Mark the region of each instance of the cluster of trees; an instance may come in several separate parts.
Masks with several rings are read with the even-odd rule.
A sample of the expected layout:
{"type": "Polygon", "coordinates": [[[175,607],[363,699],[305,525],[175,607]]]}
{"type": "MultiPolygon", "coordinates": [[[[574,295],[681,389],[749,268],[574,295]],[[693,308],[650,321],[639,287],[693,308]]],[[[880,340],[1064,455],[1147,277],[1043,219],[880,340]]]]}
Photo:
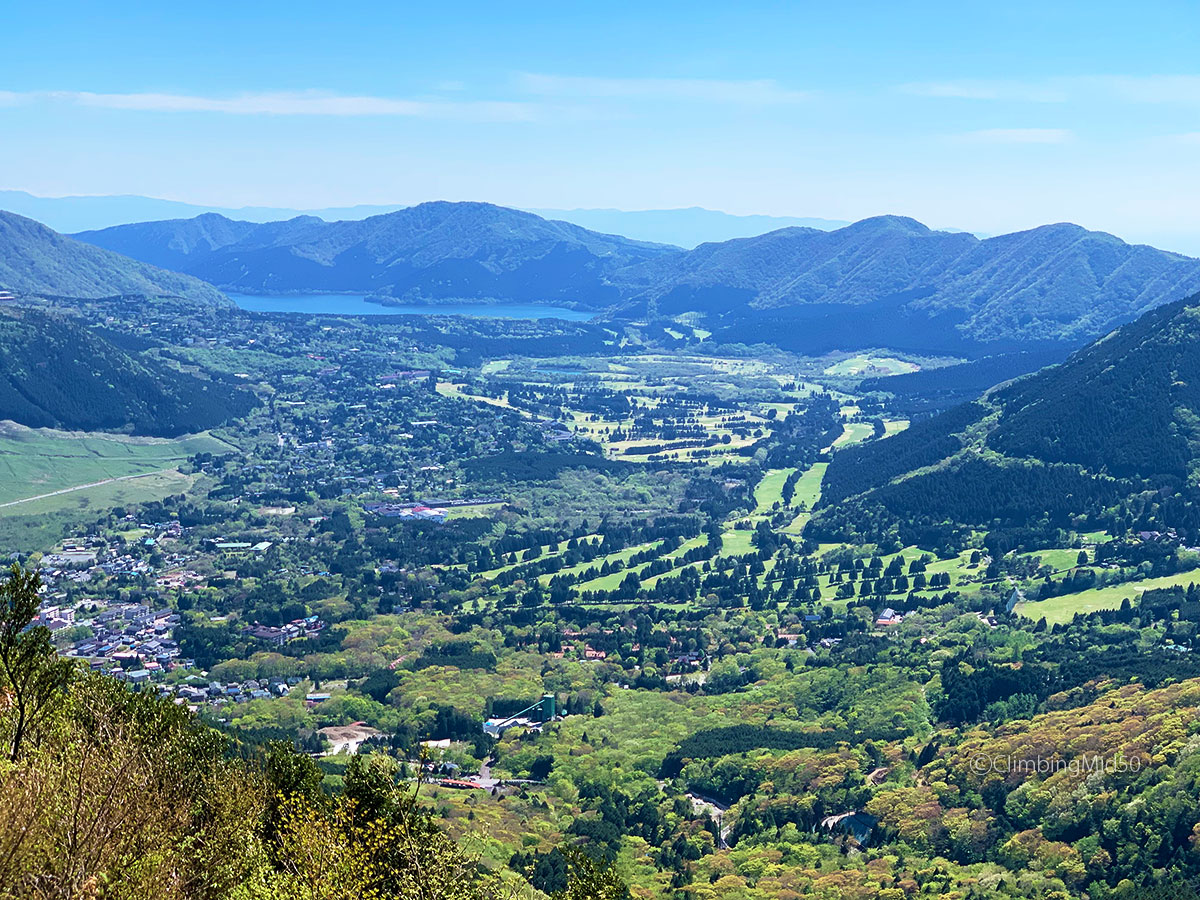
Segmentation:
{"type": "Polygon", "coordinates": [[[605,472],[626,472],[631,463],[607,459],[599,455],[567,451],[519,452],[507,450],[494,455],[469,460],[463,465],[470,478],[486,483],[506,483],[514,481],[548,481],[565,469],[585,468],[605,472]]]}
{"type": "Polygon", "coordinates": [[[475,319],[461,316],[439,317],[397,317],[386,326],[389,332],[402,335],[405,344],[428,348],[447,348],[453,351],[453,363],[459,367],[478,366],[484,360],[517,356],[552,358],[577,353],[602,353],[608,355],[618,355],[626,351],[612,342],[610,333],[601,327],[580,322],[509,319],[475,319]]]}
{"type": "MultiPolygon", "coordinates": [[[[927,545],[960,545],[969,528],[1045,532],[1077,522],[1114,531],[1177,529],[1191,541],[1200,531],[1200,495],[1186,482],[1196,457],[1188,435],[1200,403],[1200,367],[1192,350],[1197,333],[1192,299],[1160,308],[1056,365],[915,425],[900,435],[836,453],[825,479],[822,514],[813,521],[809,535],[822,540],[894,540],[927,545]],[[974,430],[986,454],[964,453],[959,436],[967,429],[974,430]]],[[[938,370],[907,377],[910,382],[940,382],[938,370]]],[[[905,390],[904,376],[894,380],[898,390],[905,390]]]]}
{"type": "Polygon", "coordinates": [[[1198,335],[1192,299],[1162,307],[1115,332],[1110,338],[1085,348],[1061,366],[1009,386],[994,396],[1005,412],[988,438],[989,445],[1009,454],[1084,465],[1094,471],[1107,471],[1119,477],[1147,478],[1166,475],[1185,479],[1194,456],[1186,435],[1189,418],[1200,406],[1199,365],[1192,350],[1198,335]]]}
{"type": "Polygon", "coordinates": [[[821,506],[830,506],[846,498],[886,484],[895,477],[935,463],[958,452],[963,445],[956,435],[984,416],[988,410],[979,404],[966,403],[933,420],[916,423],[885,441],[870,442],[846,448],[834,455],[822,483],[821,506]]]}
{"type": "Polygon", "coordinates": [[[748,725],[737,725],[699,731],[682,741],[667,754],[659,771],[660,778],[675,778],[682,770],[685,760],[715,757],[752,750],[768,749],[829,748],[841,741],[852,739],[853,735],[844,731],[802,731],[794,728],[748,725]]]}
{"type": "Polygon", "coordinates": [[[761,439],[741,451],[748,456],[756,456],[759,450],[766,450],[762,464],[765,468],[809,467],[819,459],[824,448],[831,446],[844,430],[840,416],[840,404],[827,393],[816,393],[799,404],[799,410],[790,413],[782,419],[772,419],[770,431],[761,439]]]}
{"type": "Polygon", "coordinates": [[[1037,703],[1048,695],[1051,682],[1050,673],[1043,667],[1027,664],[1019,668],[996,665],[988,661],[977,661],[970,665],[964,655],[943,661],[941,672],[942,695],[935,707],[935,712],[939,719],[954,724],[978,721],[982,716],[992,720],[1006,718],[1021,712],[1031,715],[1037,703]]]}
{"type": "MultiPolygon", "coordinates": [[[[590,579],[655,559],[676,549],[682,541],[698,535],[701,522],[698,516],[667,516],[639,526],[602,522],[598,526],[599,535],[589,539],[571,537],[563,553],[542,557],[540,545],[533,545],[521,555],[523,562],[494,576],[496,584],[509,585],[518,580],[529,581],[541,575],[552,574],[551,584],[569,584],[590,579]],[[653,541],[662,542],[634,554],[624,561],[610,560],[571,575],[557,575],[564,569],[577,567],[619,553],[627,547],[653,541]]],[[[546,544],[558,544],[555,539],[546,544]]]]}
{"type": "Polygon", "coordinates": [[[457,640],[427,647],[417,659],[413,661],[411,668],[422,668],[432,666],[451,666],[461,669],[480,669],[489,670],[494,668],[496,663],[495,654],[467,640],[457,640]]]}

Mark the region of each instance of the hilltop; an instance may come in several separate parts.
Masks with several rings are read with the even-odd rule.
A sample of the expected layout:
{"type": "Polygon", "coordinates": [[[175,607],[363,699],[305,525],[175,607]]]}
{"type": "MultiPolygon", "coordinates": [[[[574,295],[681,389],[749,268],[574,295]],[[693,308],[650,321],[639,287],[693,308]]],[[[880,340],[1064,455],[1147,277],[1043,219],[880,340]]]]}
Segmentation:
{"type": "Polygon", "coordinates": [[[226,289],[261,293],[307,291],[361,292],[420,302],[453,299],[573,302],[597,309],[622,299],[608,277],[624,266],[680,251],[674,248],[591,232],[581,227],[490,204],[433,202],[358,221],[327,222],[310,216],[261,225],[230,220],[213,213],[189,219],[120,226],[78,235],[79,239],[135,258],[171,266],[226,289]]]}
{"type": "Polygon", "coordinates": [[[50,427],[78,430],[130,431],[135,434],[169,436],[201,431],[248,411],[256,402],[249,392],[173,370],[149,357],[125,350],[72,320],[28,309],[0,311],[0,417],[32,427],[50,427]]]}
{"type": "Polygon", "coordinates": [[[545,218],[565,221],[599,232],[620,234],[639,239],[674,245],[691,249],[701,244],[750,237],[789,227],[806,227],[828,231],[848,225],[847,221],[808,217],[793,217],[762,215],[737,215],[699,207],[635,210],[603,209],[535,209],[527,210],[545,218]]]}
{"type": "Polygon", "coordinates": [[[1070,356],[1065,362],[991,390],[978,401],[959,406],[893,437],[836,453],[826,475],[821,510],[811,524],[811,536],[830,541],[852,534],[867,538],[933,541],[967,527],[1050,529],[1089,519],[1098,526],[1138,523],[1195,533],[1200,522],[1193,510],[1200,465],[1200,301],[1199,295],[1157,309],[1070,356]],[[1142,492],[1151,492],[1156,504],[1148,505],[1142,492]]]}
{"type": "Polygon", "coordinates": [[[30,219],[0,210],[0,289],[28,295],[80,298],[96,298],[123,295],[170,296],[221,305],[229,301],[211,286],[195,278],[159,268],[62,235],[30,219]]]}

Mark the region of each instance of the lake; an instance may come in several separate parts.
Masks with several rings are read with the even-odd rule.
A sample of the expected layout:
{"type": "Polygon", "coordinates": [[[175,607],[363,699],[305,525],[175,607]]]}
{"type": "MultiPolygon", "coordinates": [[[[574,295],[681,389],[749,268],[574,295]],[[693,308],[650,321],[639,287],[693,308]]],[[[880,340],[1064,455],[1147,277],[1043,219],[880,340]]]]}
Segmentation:
{"type": "Polygon", "coordinates": [[[262,312],[349,315],[456,315],[480,317],[529,319],[556,318],[572,321],[585,321],[593,317],[594,313],[540,304],[445,304],[434,306],[409,305],[387,306],[369,301],[363,296],[335,294],[312,294],[277,296],[263,296],[226,293],[243,310],[262,312]]]}

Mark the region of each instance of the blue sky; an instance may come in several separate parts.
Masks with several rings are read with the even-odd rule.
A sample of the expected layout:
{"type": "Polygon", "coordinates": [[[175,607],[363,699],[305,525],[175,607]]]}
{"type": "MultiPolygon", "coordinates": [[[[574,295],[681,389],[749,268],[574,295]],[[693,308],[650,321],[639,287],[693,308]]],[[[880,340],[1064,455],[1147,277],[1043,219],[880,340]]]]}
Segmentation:
{"type": "Polygon", "coordinates": [[[696,205],[733,212],[852,219],[883,213],[908,214],[931,224],[993,233],[1064,220],[1200,255],[1200,8],[1194,3],[1004,3],[817,3],[283,3],[129,4],[93,3],[23,4],[7,10],[0,77],[0,187],[43,195],[132,193],[217,205],[325,206],[470,198],[524,207],[660,208],[696,205]]]}

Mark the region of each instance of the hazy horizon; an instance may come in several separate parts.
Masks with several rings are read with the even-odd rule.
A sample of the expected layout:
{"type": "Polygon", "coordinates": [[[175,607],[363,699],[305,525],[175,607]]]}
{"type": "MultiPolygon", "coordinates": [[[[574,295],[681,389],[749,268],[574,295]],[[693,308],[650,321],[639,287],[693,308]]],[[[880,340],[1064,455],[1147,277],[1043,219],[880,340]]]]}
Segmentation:
{"type": "MultiPolygon", "coordinates": [[[[366,203],[335,207],[230,207],[162,197],[94,194],[52,197],[40,196],[16,189],[0,188],[0,208],[37,220],[62,233],[68,234],[139,222],[189,218],[209,212],[260,224],[301,215],[317,216],[328,221],[361,219],[446,198],[431,198],[410,203],[366,203]],[[5,202],[17,193],[29,197],[30,204],[14,204],[5,202]],[[113,207],[92,206],[106,201],[113,203],[113,207]]],[[[695,205],[663,209],[580,208],[556,209],[514,206],[510,208],[571,222],[591,230],[660,243],[669,243],[690,249],[703,242],[753,236],[786,227],[801,226],[830,231],[845,227],[855,222],[807,215],[779,216],[752,213],[737,214],[695,205]]],[[[1135,239],[1119,233],[1107,231],[1128,244],[1143,244],[1187,256],[1200,257],[1200,241],[1192,248],[1135,239]]],[[[938,223],[920,222],[932,230],[969,233],[982,240],[1012,232],[994,233],[938,223]]],[[[886,211],[863,217],[896,216],[916,218],[897,211],[886,211]]],[[[1047,221],[1039,225],[1063,224],[1066,220],[1047,221]]]]}
{"type": "Polygon", "coordinates": [[[839,9],[616,4],[599,11],[462,5],[456,15],[370,3],[347,4],[333,20],[317,5],[262,3],[228,10],[167,8],[149,20],[133,5],[67,3],[53,22],[33,11],[13,10],[6,72],[0,84],[1,164],[9,187],[41,196],[135,194],[231,207],[325,208],[431,199],[483,200],[517,208],[638,210],[701,207],[741,215],[808,216],[851,221],[887,212],[993,234],[1064,220],[1168,249],[1200,253],[1200,229],[1189,207],[1200,191],[1195,110],[1200,101],[1194,16],[1180,3],[1152,2],[1113,29],[1118,5],[1020,3],[982,11],[939,2],[913,10],[868,3],[851,14],[839,9]]]}

